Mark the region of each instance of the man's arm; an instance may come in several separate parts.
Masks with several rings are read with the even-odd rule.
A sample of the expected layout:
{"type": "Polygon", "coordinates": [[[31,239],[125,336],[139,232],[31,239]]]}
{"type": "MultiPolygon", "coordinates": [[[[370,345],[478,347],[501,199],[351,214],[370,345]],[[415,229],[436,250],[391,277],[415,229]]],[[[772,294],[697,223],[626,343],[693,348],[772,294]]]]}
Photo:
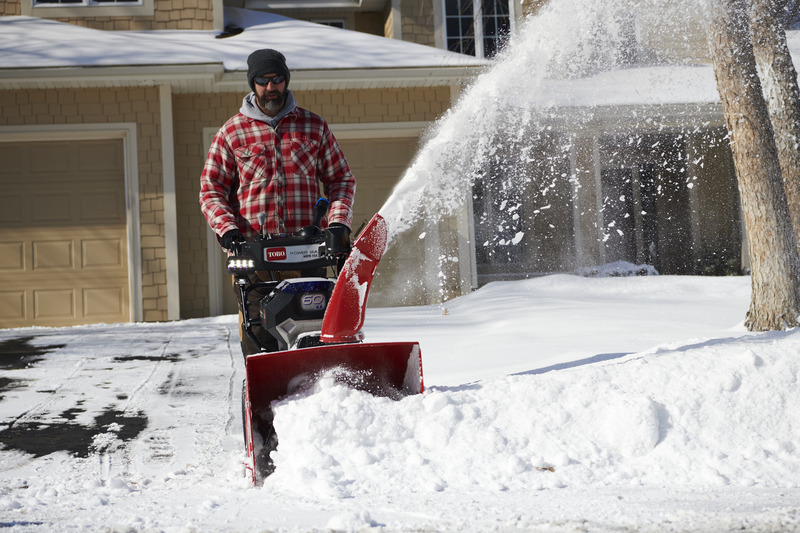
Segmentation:
{"type": "Polygon", "coordinates": [[[209,150],[201,176],[199,200],[201,205],[201,209],[210,227],[219,238],[231,231],[239,229],[236,223],[235,216],[230,205],[230,193],[235,181],[236,169],[235,158],[225,139],[224,131],[221,129],[215,137],[209,150]]]}
{"type": "Polygon", "coordinates": [[[338,223],[351,227],[353,214],[352,207],[356,189],[356,181],[342,151],[326,123],[325,125],[318,162],[319,166],[318,170],[326,196],[330,203],[328,218],[329,224],[338,223]]]}

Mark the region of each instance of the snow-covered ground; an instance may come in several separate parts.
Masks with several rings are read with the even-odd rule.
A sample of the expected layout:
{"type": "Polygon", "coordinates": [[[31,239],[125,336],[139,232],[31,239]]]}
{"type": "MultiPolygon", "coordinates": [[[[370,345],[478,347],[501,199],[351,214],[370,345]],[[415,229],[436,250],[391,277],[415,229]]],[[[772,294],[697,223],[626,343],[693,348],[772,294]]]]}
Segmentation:
{"type": "Polygon", "coordinates": [[[708,278],[663,276],[591,278],[557,275],[524,281],[496,283],[441,306],[369,310],[366,326],[367,340],[417,340],[421,343],[427,392],[397,401],[373,397],[323,378],[314,389],[275,406],[280,445],[274,457],[277,470],[262,487],[252,487],[245,474],[240,405],[243,365],[233,316],[158,324],[101,325],[56,329],[0,330],[0,527],[14,531],[461,531],[800,531],[800,331],[748,334],[741,325],[751,291],[747,277],[708,278]]]}

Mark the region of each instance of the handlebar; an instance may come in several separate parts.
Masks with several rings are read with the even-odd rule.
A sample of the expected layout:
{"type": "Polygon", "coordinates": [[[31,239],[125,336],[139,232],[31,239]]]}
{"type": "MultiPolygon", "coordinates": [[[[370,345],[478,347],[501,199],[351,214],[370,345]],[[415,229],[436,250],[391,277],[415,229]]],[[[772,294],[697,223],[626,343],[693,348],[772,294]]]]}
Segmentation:
{"type": "Polygon", "coordinates": [[[326,199],[320,198],[314,208],[315,215],[312,224],[295,234],[277,236],[262,234],[254,241],[245,241],[237,244],[227,262],[228,272],[232,274],[243,274],[256,271],[281,271],[313,269],[337,265],[343,253],[332,253],[327,246],[329,230],[321,230],[319,226],[328,209],[329,203],[326,199]]]}

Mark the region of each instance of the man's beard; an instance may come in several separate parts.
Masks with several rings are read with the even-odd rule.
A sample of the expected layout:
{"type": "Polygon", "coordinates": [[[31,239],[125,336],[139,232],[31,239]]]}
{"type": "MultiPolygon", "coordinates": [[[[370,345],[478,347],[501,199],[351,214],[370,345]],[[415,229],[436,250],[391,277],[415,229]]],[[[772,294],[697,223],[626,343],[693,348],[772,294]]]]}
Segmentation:
{"type": "Polygon", "coordinates": [[[258,99],[259,104],[262,108],[262,109],[268,113],[272,113],[276,114],[283,109],[286,99],[286,92],[271,91],[265,93],[260,97],[258,99]]]}

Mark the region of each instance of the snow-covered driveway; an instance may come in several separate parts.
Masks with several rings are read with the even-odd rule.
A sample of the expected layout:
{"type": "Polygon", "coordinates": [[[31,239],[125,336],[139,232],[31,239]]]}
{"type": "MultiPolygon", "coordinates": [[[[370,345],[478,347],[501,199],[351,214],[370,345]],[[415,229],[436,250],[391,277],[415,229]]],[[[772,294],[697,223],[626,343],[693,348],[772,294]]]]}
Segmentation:
{"type": "Polygon", "coordinates": [[[370,310],[366,326],[368,340],[420,340],[428,392],[396,401],[371,396],[323,378],[314,389],[276,405],[276,427],[281,438],[275,461],[277,470],[262,487],[252,488],[245,474],[241,422],[242,361],[234,316],[159,324],[130,324],[0,330],[0,527],[16,531],[504,531],[800,531],[800,331],[748,335],[740,326],[749,291],[747,278],[671,278],[588,279],[571,276],[552,277],[492,285],[440,307],[370,310]]]}

